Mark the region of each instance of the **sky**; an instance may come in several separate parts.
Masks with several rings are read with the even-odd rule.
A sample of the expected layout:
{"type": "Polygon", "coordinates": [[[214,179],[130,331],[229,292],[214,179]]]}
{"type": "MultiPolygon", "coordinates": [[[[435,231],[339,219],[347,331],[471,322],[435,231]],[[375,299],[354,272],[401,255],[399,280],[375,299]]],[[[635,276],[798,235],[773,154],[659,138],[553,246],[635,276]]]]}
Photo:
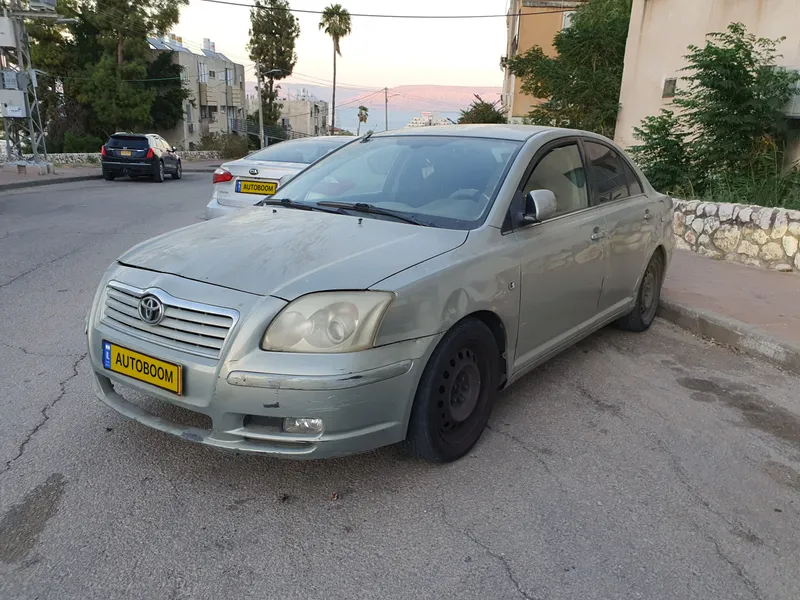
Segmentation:
{"type": "MultiPolygon", "coordinates": [[[[498,63],[506,48],[506,18],[448,20],[388,19],[352,17],[352,34],[341,41],[342,56],[337,60],[337,83],[369,87],[393,87],[401,85],[434,85],[501,86],[503,73],[498,63]]],[[[182,8],[180,21],[173,31],[184,38],[184,44],[197,51],[206,37],[215,43],[217,51],[240,63],[251,65],[246,50],[249,27],[249,9],[208,3],[202,0],[190,0],[189,6],[182,8]]],[[[406,0],[399,2],[384,0],[336,0],[352,13],[444,15],[453,14],[505,14],[509,0],[406,0]]],[[[320,14],[297,14],[301,30],[296,47],[298,61],[291,81],[323,84],[332,78],[332,41],[318,27],[320,14]]],[[[290,8],[322,10],[333,0],[290,0],[290,8]]],[[[247,72],[249,81],[255,79],[250,68],[247,72]]],[[[231,0],[250,5],[252,0],[231,0]]]]}

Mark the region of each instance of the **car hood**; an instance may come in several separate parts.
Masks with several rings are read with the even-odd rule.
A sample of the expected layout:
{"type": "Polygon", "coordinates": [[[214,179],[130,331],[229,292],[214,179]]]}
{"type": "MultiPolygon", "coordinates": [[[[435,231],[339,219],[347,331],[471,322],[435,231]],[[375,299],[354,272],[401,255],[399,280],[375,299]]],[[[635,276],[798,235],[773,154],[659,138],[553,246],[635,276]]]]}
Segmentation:
{"type": "Polygon", "coordinates": [[[419,226],[392,221],[273,207],[255,207],[241,210],[231,215],[176,230],[139,244],[120,257],[119,262],[126,265],[180,276],[258,295],[272,295],[289,301],[308,292],[339,289],[365,289],[398,272],[460,246],[467,238],[468,232],[419,226]]]}

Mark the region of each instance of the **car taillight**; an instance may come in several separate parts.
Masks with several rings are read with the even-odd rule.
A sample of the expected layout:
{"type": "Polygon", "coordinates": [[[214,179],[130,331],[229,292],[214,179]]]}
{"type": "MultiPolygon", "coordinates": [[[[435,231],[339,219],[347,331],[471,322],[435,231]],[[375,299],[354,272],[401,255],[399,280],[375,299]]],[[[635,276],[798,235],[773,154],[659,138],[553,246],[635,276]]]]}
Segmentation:
{"type": "Polygon", "coordinates": [[[149,148],[146,157],[148,159],[150,159],[154,158],[154,153],[152,148],[149,148]]]}
{"type": "Polygon", "coordinates": [[[232,174],[227,170],[220,167],[215,170],[213,174],[213,179],[212,183],[214,184],[231,181],[233,178],[232,174]]]}
{"type": "Polygon", "coordinates": [[[106,157],[107,155],[105,146],[101,146],[101,155],[102,157],[106,157]]]}

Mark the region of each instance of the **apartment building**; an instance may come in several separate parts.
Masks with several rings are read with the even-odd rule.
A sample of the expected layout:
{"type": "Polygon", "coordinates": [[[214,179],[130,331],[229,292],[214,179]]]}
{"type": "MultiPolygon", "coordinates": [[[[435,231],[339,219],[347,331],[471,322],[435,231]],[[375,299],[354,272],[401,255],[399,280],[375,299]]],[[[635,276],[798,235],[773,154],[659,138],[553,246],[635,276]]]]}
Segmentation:
{"type": "MultiPolygon", "coordinates": [[[[787,36],[778,48],[781,56],[777,62],[784,67],[800,68],[800,2],[795,0],[634,0],[626,52],[620,101],[621,105],[615,135],[616,141],[626,148],[634,144],[633,130],[645,117],[658,114],[662,108],[669,107],[680,85],[681,69],[686,66],[687,47],[692,44],[702,46],[707,33],[724,31],[731,22],[742,22],[752,35],[774,39],[787,36]]],[[[794,121],[793,132],[800,134],[800,99],[796,99],[787,109],[787,116],[794,121]]],[[[800,159],[800,136],[796,134],[791,154],[800,159]]]]}
{"type": "Polygon", "coordinates": [[[452,125],[453,121],[445,117],[440,117],[437,113],[429,112],[422,112],[420,116],[414,116],[405,127],[409,128],[413,128],[446,125],[452,125]]]}
{"type": "Polygon", "coordinates": [[[184,85],[190,90],[190,96],[184,105],[184,118],[171,130],[157,132],[172,144],[185,149],[200,142],[201,136],[214,133],[227,133],[235,131],[235,119],[245,119],[247,115],[247,100],[245,90],[245,66],[236,63],[215,49],[215,44],[209,39],[204,39],[202,50],[194,51],[185,45],[181,37],[171,34],[160,38],[147,38],[153,52],[174,51],[174,62],[181,66],[184,85]]]}
{"type": "Polygon", "coordinates": [[[299,93],[277,100],[281,105],[281,124],[283,128],[291,131],[300,136],[315,136],[328,134],[328,103],[308,94],[299,93]]]}
{"type": "Polygon", "coordinates": [[[522,93],[521,88],[522,83],[510,72],[506,65],[506,59],[523,53],[535,46],[540,46],[546,55],[553,57],[556,53],[553,43],[555,35],[569,24],[575,9],[589,0],[510,0],[507,19],[507,46],[506,53],[501,59],[501,67],[504,71],[504,79],[501,99],[503,107],[509,117],[509,122],[518,123],[527,115],[534,106],[542,101],[522,93]]]}

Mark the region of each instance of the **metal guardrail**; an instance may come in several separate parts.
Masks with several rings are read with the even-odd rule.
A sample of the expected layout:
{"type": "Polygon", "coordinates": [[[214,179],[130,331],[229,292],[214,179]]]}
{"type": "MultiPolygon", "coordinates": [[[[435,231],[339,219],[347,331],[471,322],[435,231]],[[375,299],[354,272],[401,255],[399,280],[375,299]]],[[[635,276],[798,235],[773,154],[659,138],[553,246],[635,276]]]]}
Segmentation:
{"type": "MultiPolygon", "coordinates": [[[[277,140],[296,139],[311,137],[315,136],[295,131],[278,126],[264,126],[264,138],[277,140]]],[[[230,130],[237,133],[258,136],[258,124],[254,122],[244,119],[231,118],[229,121],[230,125],[230,130]]]]}

